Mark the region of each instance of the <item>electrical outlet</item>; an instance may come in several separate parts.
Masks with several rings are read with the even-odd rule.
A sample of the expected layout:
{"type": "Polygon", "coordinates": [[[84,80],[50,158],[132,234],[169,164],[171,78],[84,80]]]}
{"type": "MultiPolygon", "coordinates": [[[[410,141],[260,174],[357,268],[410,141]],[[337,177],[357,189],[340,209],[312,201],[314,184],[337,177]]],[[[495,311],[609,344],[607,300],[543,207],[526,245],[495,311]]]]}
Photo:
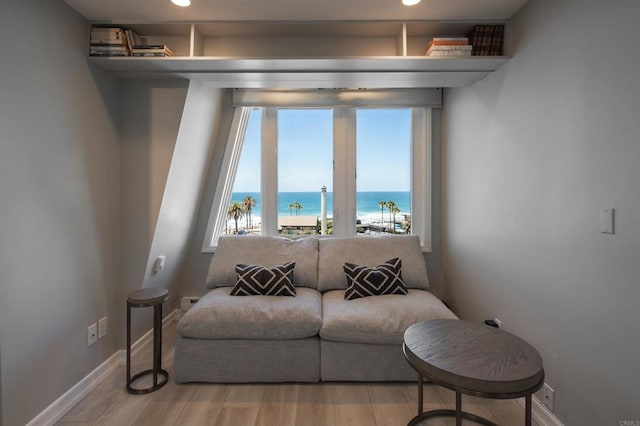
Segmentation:
{"type": "Polygon", "coordinates": [[[87,330],[88,346],[91,346],[96,343],[98,338],[97,335],[97,326],[95,322],[94,324],[90,325],[87,330]]]}
{"type": "Polygon", "coordinates": [[[108,329],[108,321],[106,316],[105,316],[98,321],[98,339],[101,339],[107,335],[108,329]]]}
{"type": "Polygon", "coordinates": [[[182,314],[186,313],[199,299],[199,297],[195,296],[191,296],[193,297],[183,297],[181,300],[181,308],[182,314]]]}
{"type": "Polygon", "coordinates": [[[554,389],[550,387],[547,383],[544,383],[543,388],[543,403],[548,410],[552,412],[553,412],[554,408],[554,389]]]}
{"type": "Polygon", "coordinates": [[[494,317],[494,322],[497,324],[498,328],[502,328],[502,321],[496,317],[494,317]]]}

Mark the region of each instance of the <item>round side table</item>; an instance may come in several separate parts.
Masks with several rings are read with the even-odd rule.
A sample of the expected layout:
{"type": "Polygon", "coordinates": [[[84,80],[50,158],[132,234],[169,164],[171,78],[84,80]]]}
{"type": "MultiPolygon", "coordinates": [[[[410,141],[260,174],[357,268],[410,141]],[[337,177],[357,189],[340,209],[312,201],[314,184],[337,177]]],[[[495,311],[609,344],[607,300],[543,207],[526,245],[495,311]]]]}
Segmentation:
{"type": "Polygon", "coordinates": [[[127,300],[127,343],[126,366],[126,388],[129,393],[134,394],[144,394],[152,392],[162,387],[167,383],[169,375],[167,371],[161,368],[162,332],[162,305],[168,298],[168,289],[149,288],[135,291],[130,293],[127,300]],[[131,307],[154,307],[153,334],[153,368],[141,372],[131,376],[131,307]],[[153,375],[153,384],[149,387],[141,389],[137,389],[132,387],[133,382],[146,375],[153,375]],[[159,375],[163,377],[161,381],[157,381],[159,375]]]}
{"type": "Polygon", "coordinates": [[[507,399],[525,397],[525,425],[532,426],[532,406],[531,395],[543,386],[544,372],[541,357],[535,348],[517,336],[496,328],[460,320],[442,320],[426,321],[412,325],[405,331],[403,350],[407,361],[418,373],[418,415],[412,419],[409,425],[416,425],[429,418],[444,416],[456,417],[456,425],[461,425],[462,419],[468,419],[480,424],[495,426],[495,423],[474,414],[462,411],[461,394],[465,394],[492,399],[507,399]],[[456,393],[456,410],[442,409],[423,412],[423,377],[456,393]]]}

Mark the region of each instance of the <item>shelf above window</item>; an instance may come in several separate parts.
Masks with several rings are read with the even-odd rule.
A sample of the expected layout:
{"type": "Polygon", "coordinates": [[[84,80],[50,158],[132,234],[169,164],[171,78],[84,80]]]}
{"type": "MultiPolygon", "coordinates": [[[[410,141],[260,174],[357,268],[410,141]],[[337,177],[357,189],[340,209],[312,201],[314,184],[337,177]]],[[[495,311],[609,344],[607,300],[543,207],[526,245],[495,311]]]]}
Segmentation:
{"type": "Polygon", "coordinates": [[[89,57],[90,61],[98,66],[123,78],[172,78],[206,80],[219,87],[263,88],[300,88],[371,87],[464,87],[484,78],[496,70],[510,58],[502,56],[447,58],[405,57],[276,59],[199,57],[138,58],[130,57],[89,57]]]}

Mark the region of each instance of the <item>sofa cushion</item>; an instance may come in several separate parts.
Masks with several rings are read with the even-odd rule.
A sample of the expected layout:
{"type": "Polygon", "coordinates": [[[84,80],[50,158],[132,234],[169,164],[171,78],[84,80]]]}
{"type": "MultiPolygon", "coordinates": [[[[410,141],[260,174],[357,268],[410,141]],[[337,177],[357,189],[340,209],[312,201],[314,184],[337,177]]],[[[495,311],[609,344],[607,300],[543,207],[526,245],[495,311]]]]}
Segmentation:
{"type": "Polygon", "coordinates": [[[292,281],[295,262],[288,262],[283,265],[279,265],[271,267],[266,267],[258,265],[236,265],[237,280],[230,294],[234,296],[260,295],[281,296],[296,296],[296,291],[292,281]]]}
{"type": "Polygon", "coordinates": [[[373,268],[349,263],[345,263],[343,267],[346,275],[348,285],[345,294],[345,299],[351,300],[364,297],[387,294],[407,294],[407,289],[402,279],[401,270],[401,261],[398,257],[387,261],[373,268]]]}
{"type": "Polygon", "coordinates": [[[318,290],[323,291],[337,289],[346,289],[347,283],[343,268],[345,262],[372,267],[379,265],[389,259],[397,257],[401,259],[403,270],[403,280],[408,288],[429,289],[426,264],[420,246],[418,236],[408,235],[394,235],[382,236],[361,236],[341,238],[324,238],[319,240],[318,277],[318,290]]]}
{"type": "Polygon", "coordinates": [[[278,340],[299,339],[317,335],[322,324],[321,294],[314,289],[300,288],[296,297],[248,296],[242,297],[230,296],[231,286],[214,289],[201,298],[183,317],[177,325],[177,331],[184,337],[203,339],[235,339],[278,340]]]}
{"type": "Polygon", "coordinates": [[[280,265],[293,260],[296,264],[292,283],[297,287],[317,288],[318,248],[318,239],[311,237],[294,240],[272,236],[224,236],[220,237],[215,253],[211,261],[205,287],[212,288],[235,285],[236,279],[235,265],[240,264],[249,264],[269,266],[280,265]]]}
{"type": "Polygon", "coordinates": [[[323,324],[320,330],[320,335],[322,339],[339,342],[380,344],[402,344],[405,330],[412,324],[426,320],[445,318],[457,319],[456,315],[447,308],[443,302],[427,291],[416,289],[408,289],[408,295],[388,295],[374,296],[352,300],[344,300],[344,290],[334,290],[323,293],[322,298],[323,324]]]}

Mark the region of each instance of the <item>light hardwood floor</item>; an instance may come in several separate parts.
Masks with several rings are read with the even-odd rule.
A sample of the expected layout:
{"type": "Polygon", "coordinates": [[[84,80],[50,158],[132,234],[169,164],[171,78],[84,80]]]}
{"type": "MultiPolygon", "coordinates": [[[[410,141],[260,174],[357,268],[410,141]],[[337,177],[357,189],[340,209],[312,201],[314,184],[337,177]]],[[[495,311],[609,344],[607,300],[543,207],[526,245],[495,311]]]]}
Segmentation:
{"type": "MultiPolygon", "coordinates": [[[[125,369],[121,367],[107,378],[59,421],[57,425],[198,425],[239,426],[248,425],[271,426],[302,425],[334,426],[338,425],[387,426],[406,425],[417,412],[417,385],[413,383],[349,383],[285,384],[176,384],[172,379],[174,359],[175,321],[164,329],[163,366],[170,374],[169,382],[158,391],[145,395],[129,395],[125,389],[125,369]]],[[[463,396],[463,409],[485,417],[501,425],[507,426],[524,424],[524,408],[514,400],[492,400],[463,396]]],[[[453,392],[432,384],[426,384],[424,391],[424,409],[454,408],[455,396],[453,392]]],[[[150,347],[137,353],[132,363],[132,374],[151,367],[150,347]]],[[[454,425],[454,418],[430,419],[425,425],[454,425]]]]}

